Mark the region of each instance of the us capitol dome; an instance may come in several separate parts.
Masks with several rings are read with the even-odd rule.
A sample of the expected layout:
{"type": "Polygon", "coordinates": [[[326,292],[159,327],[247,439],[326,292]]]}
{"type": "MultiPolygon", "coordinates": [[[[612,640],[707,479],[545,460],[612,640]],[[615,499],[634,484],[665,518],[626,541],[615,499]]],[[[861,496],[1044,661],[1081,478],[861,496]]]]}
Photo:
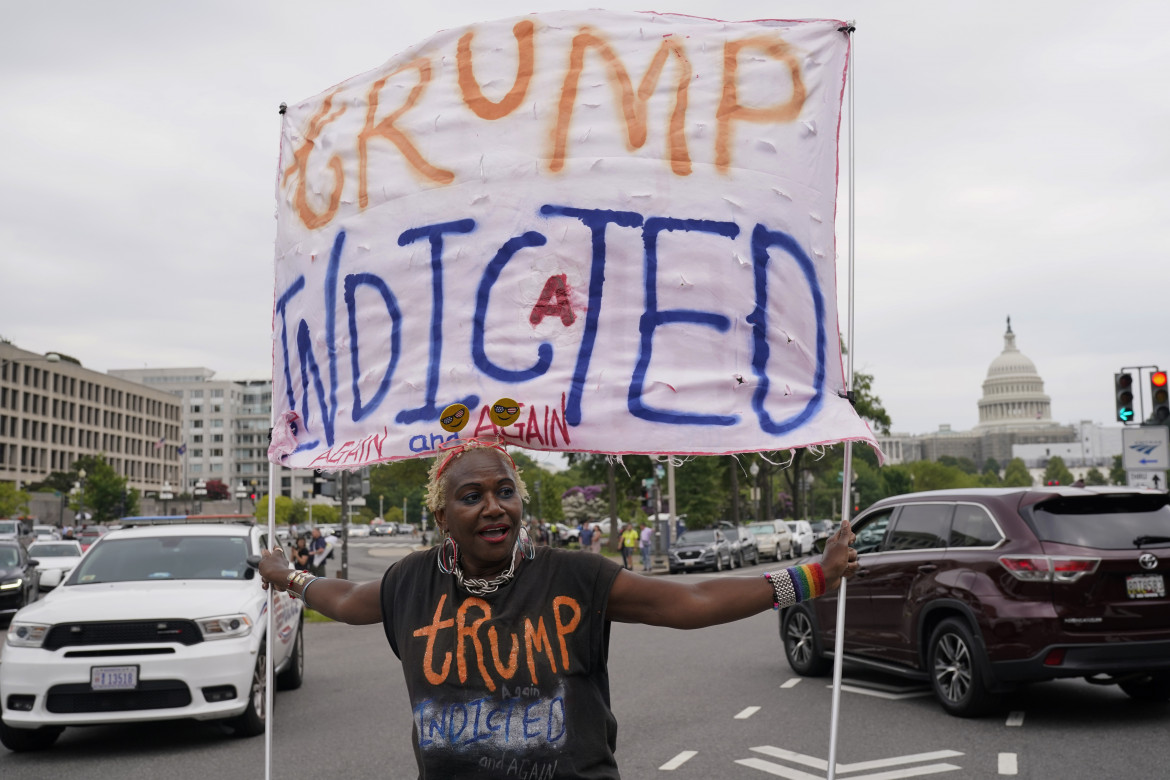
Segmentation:
{"type": "Polygon", "coordinates": [[[991,361],[982,385],[982,395],[978,401],[979,422],[970,431],[956,431],[944,424],[935,432],[916,435],[897,433],[879,438],[879,444],[891,464],[922,460],[936,460],[944,456],[970,459],[981,467],[987,459],[995,459],[1001,467],[1013,458],[1013,445],[1041,445],[1077,442],[1080,437],[1076,427],[1054,422],[1051,415],[1051,399],[1044,391],[1044,383],[1034,363],[1020,351],[1008,316],[1002,352],[991,361]]]}
{"type": "Polygon", "coordinates": [[[1052,427],[1051,400],[1044,392],[1044,383],[1032,361],[1017,349],[1009,315],[1003,350],[990,364],[982,386],[983,394],[978,403],[979,421],[974,432],[1015,430],[1025,431],[1052,427]]]}

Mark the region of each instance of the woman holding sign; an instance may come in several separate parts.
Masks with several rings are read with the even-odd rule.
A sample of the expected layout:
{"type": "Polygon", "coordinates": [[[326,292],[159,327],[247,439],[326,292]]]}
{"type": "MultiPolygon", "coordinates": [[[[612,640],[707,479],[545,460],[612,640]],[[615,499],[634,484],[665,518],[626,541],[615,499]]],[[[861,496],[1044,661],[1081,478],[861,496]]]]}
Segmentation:
{"type": "Polygon", "coordinates": [[[382,623],[391,648],[402,663],[414,715],[414,746],[421,778],[491,778],[513,775],[565,778],[617,778],[616,723],[609,704],[607,660],[610,621],[629,622],[688,629],[730,622],[821,595],[837,586],[858,567],[847,520],[827,545],[822,562],[769,573],[760,578],[721,578],[690,584],[633,574],[607,558],[533,546],[520,520],[527,491],[511,458],[498,443],[471,439],[441,453],[431,469],[426,500],[444,537],[440,546],[411,554],[389,568],[381,581],[360,584],[314,576],[288,568],[282,556],[265,553],[259,568],[265,584],[290,593],[332,619],[353,624],[382,623]]]}

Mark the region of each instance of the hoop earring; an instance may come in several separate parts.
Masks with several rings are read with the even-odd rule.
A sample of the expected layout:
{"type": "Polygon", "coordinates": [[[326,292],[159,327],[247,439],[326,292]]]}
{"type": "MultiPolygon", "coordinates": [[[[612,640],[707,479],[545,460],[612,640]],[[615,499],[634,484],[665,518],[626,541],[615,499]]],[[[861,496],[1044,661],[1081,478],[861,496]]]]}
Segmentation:
{"type": "Polygon", "coordinates": [[[518,533],[517,546],[524,558],[531,561],[535,556],[535,547],[529,536],[525,527],[522,524],[518,533]]]}
{"type": "Polygon", "coordinates": [[[438,569],[444,574],[449,575],[453,573],[458,564],[458,546],[450,536],[445,536],[438,552],[437,563],[438,569]]]}

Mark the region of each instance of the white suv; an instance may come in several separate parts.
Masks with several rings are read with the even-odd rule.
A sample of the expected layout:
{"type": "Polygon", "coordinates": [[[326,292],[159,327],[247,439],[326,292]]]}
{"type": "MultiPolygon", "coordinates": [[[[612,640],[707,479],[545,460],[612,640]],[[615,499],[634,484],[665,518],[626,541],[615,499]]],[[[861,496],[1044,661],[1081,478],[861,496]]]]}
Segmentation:
{"type": "MultiPolygon", "coordinates": [[[[63,584],[41,600],[20,610],[12,619],[0,669],[0,742],[13,751],[48,749],[66,726],[190,718],[203,720],[227,719],[239,736],[263,734],[265,724],[267,595],[248,559],[266,545],[266,535],[254,523],[180,523],[134,525],[106,534],[90,549],[63,584]]],[[[274,601],[274,660],[278,688],[299,688],[303,675],[302,603],[278,592],[274,601]]]]}
{"type": "Polygon", "coordinates": [[[815,534],[809,522],[802,520],[797,520],[793,521],[785,521],[793,536],[793,545],[796,557],[808,556],[814,552],[815,534]]]}

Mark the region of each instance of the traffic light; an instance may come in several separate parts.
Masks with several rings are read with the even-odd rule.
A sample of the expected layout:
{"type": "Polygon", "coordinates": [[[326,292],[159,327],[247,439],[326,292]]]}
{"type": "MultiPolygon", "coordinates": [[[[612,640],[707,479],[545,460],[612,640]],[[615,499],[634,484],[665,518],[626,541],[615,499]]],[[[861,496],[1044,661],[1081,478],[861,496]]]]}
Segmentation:
{"type": "Polygon", "coordinates": [[[336,491],[335,475],[321,470],[314,470],[313,485],[313,496],[335,497],[336,491]]]}
{"type": "Polygon", "coordinates": [[[1117,419],[1123,423],[1128,424],[1134,421],[1133,396],[1133,382],[1132,375],[1127,372],[1115,373],[1115,396],[1117,415],[1117,419]]]}
{"type": "Polygon", "coordinates": [[[1156,423],[1166,423],[1170,416],[1170,388],[1167,383],[1167,372],[1159,370],[1152,373],[1150,377],[1150,384],[1152,407],[1151,420],[1156,423]]]}

